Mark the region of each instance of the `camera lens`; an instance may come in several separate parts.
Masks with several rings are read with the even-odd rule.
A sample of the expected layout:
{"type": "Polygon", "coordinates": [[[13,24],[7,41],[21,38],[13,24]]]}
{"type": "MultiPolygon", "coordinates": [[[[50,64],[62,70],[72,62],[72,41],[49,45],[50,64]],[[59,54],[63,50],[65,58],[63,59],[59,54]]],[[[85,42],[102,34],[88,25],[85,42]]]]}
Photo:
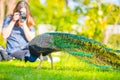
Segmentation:
{"type": "Polygon", "coordinates": [[[20,14],[20,22],[24,22],[26,19],[26,13],[21,11],[20,14]]]}

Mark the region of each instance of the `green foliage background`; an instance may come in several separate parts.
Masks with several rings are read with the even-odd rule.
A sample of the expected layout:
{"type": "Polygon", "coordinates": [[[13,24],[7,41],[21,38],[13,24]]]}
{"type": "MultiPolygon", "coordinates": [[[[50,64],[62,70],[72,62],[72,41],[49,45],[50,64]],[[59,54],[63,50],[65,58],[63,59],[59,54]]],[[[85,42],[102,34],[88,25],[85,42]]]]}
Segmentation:
{"type": "Polygon", "coordinates": [[[72,13],[70,10],[66,5],[65,0],[51,0],[53,1],[49,0],[45,0],[48,2],[44,5],[38,2],[40,1],[38,0],[33,1],[31,0],[29,4],[33,6],[30,6],[30,8],[32,12],[33,16],[34,15],[36,22],[37,25],[41,23],[47,24],[51,24],[51,25],[55,26],[57,32],[58,31],[65,31],[70,32],[71,30],[71,24],[75,24],[77,20],[78,15],[75,15],[77,14],[73,11],[72,13]]]}
{"type": "Polygon", "coordinates": [[[75,0],[75,2],[82,4],[82,6],[78,6],[73,10],[71,10],[68,6],[66,2],[66,0],[46,0],[46,2],[47,3],[43,4],[38,0],[30,0],[29,5],[36,22],[37,26],[42,23],[45,24],[49,24],[53,25],[56,29],[56,31],[59,31],[72,33],[74,31],[72,27],[72,25],[76,24],[77,25],[82,28],[82,32],[78,31],[77,32],[77,27],[76,30],[76,34],[81,34],[87,37],[92,38],[99,41],[103,41],[104,35],[104,31],[106,27],[107,24],[115,24],[120,23],[120,19],[118,18],[120,11],[120,7],[116,5],[107,3],[105,4],[101,3],[101,1],[100,0],[96,0],[96,2],[94,2],[87,0],[75,0]],[[78,18],[82,16],[86,16],[84,17],[88,18],[84,21],[84,25],[79,23],[78,22],[78,18]],[[86,7],[85,9],[86,11],[83,10],[82,7],[86,7]],[[91,6],[93,7],[88,7],[91,6]]]}
{"type": "Polygon", "coordinates": [[[0,46],[4,47],[5,49],[6,45],[5,47],[6,41],[2,36],[0,33],[0,46]]]}
{"type": "Polygon", "coordinates": [[[112,48],[114,45],[114,48],[119,49],[120,49],[120,34],[114,34],[110,36],[108,42],[108,43],[112,48]]]}
{"type": "MultiPolygon", "coordinates": [[[[39,1],[41,0],[29,0],[29,6],[33,16],[35,19],[36,25],[36,29],[38,29],[38,25],[41,24],[49,24],[53,26],[54,26],[55,30],[58,31],[73,33],[74,31],[74,33],[79,35],[79,34],[99,41],[102,42],[104,38],[104,32],[106,28],[107,25],[112,24],[112,25],[119,24],[120,22],[120,6],[112,4],[106,3],[101,3],[101,0],[94,0],[97,2],[92,2],[92,0],[73,0],[76,2],[82,5],[80,6],[76,6],[74,10],[71,10],[66,1],[70,1],[68,0],[45,0],[46,2],[44,4],[39,1]],[[79,17],[81,21],[82,20],[81,17],[84,16],[85,18],[85,20],[83,20],[84,24],[79,23],[78,21],[79,17]],[[78,27],[77,26],[74,30],[73,28],[73,25],[77,25],[78,27]],[[79,31],[79,28],[81,28],[81,31],[79,31]],[[84,7],[85,9],[82,8],[84,7]]],[[[1,39],[0,44],[4,45],[2,41],[2,38],[0,37],[1,39]]]]}

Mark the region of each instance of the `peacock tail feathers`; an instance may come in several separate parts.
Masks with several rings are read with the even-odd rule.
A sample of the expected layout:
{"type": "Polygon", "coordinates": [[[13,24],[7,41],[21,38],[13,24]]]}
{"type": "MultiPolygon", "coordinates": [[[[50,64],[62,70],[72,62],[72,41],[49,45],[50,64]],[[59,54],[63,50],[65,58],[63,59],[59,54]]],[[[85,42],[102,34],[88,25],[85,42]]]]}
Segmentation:
{"type": "Polygon", "coordinates": [[[54,51],[63,51],[68,52],[68,53],[76,56],[83,60],[84,60],[89,63],[93,63],[95,65],[108,65],[116,67],[120,67],[120,55],[118,54],[120,51],[120,50],[116,50],[109,48],[104,44],[102,44],[102,43],[92,39],[89,39],[85,37],[72,34],[67,33],[53,32],[51,33],[45,33],[41,35],[40,35],[32,40],[29,44],[30,46],[34,46],[32,47],[39,52],[47,53],[51,52],[50,53],[54,51]],[[51,50],[53,51],[50,51],[51,50]]]}
{"type": "Polygon", "coordinates": [[[88,38],[82,36],[78,36],[73,34],[63,33],[48,33],[48,34],[53,36],[54,45],[61,50],[68,52],[70,54],[74,55],[78,55],[85,60],[88,60],[92,62],[93,63],[102,65],[106,65],[106,64],[115,66],[119,67],[120,65],[120,56],[116,55],[119,53],[117,51],[110,48],[106,48],[108,47],[106,45],[92,39],[88,39],[88,38]]]}

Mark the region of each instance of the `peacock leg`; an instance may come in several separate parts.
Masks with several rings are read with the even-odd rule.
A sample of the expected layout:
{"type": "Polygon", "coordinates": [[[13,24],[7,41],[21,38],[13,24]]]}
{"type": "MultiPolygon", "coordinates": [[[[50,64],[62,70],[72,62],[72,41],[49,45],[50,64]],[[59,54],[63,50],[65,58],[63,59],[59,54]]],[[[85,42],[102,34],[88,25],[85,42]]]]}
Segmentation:
{"type": "Polygon", "coordinates": [[[51,54],[48,55],[51,61],[51,67],[53,70],[53,59],[51,54]]]}
{"type": "Polygon", "coordinates": [[[40,62],[37,68],[40,69],[41,68],[42,60],[43,62],[43,57],[42,52],[39,57],[40,61],[40,62]]]}

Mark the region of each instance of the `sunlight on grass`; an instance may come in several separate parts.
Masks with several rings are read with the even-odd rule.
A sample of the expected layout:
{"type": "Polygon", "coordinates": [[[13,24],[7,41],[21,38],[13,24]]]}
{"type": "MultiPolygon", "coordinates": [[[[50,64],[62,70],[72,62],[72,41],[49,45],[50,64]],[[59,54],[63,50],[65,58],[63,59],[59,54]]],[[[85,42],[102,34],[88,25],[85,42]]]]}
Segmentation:
{"type": "Polygon", "coordinates": [[[37,61],[33,63],[30,62],[24,63],[24,61],[15,60],[11,61],[6,61],[0,62],[0,80],[118,80],[120,79],[119,72],[119,71],[110,70],[98,69],[93,66],[88,65],[90,64],[85,63],[79,59],[74,56],[68,54],[62,53],[60,54],[62,55],[54,55],[53,53],[53,56],[57,57],[56,56],[60,58],[60,61],[58,62],[54,62],[54,67],[52,70],[50,67],[50,62],[46,61],[43,61],[42,65],[42,69],[36,69],[36,68],[39,63],[39,61],[37,61]]]}

